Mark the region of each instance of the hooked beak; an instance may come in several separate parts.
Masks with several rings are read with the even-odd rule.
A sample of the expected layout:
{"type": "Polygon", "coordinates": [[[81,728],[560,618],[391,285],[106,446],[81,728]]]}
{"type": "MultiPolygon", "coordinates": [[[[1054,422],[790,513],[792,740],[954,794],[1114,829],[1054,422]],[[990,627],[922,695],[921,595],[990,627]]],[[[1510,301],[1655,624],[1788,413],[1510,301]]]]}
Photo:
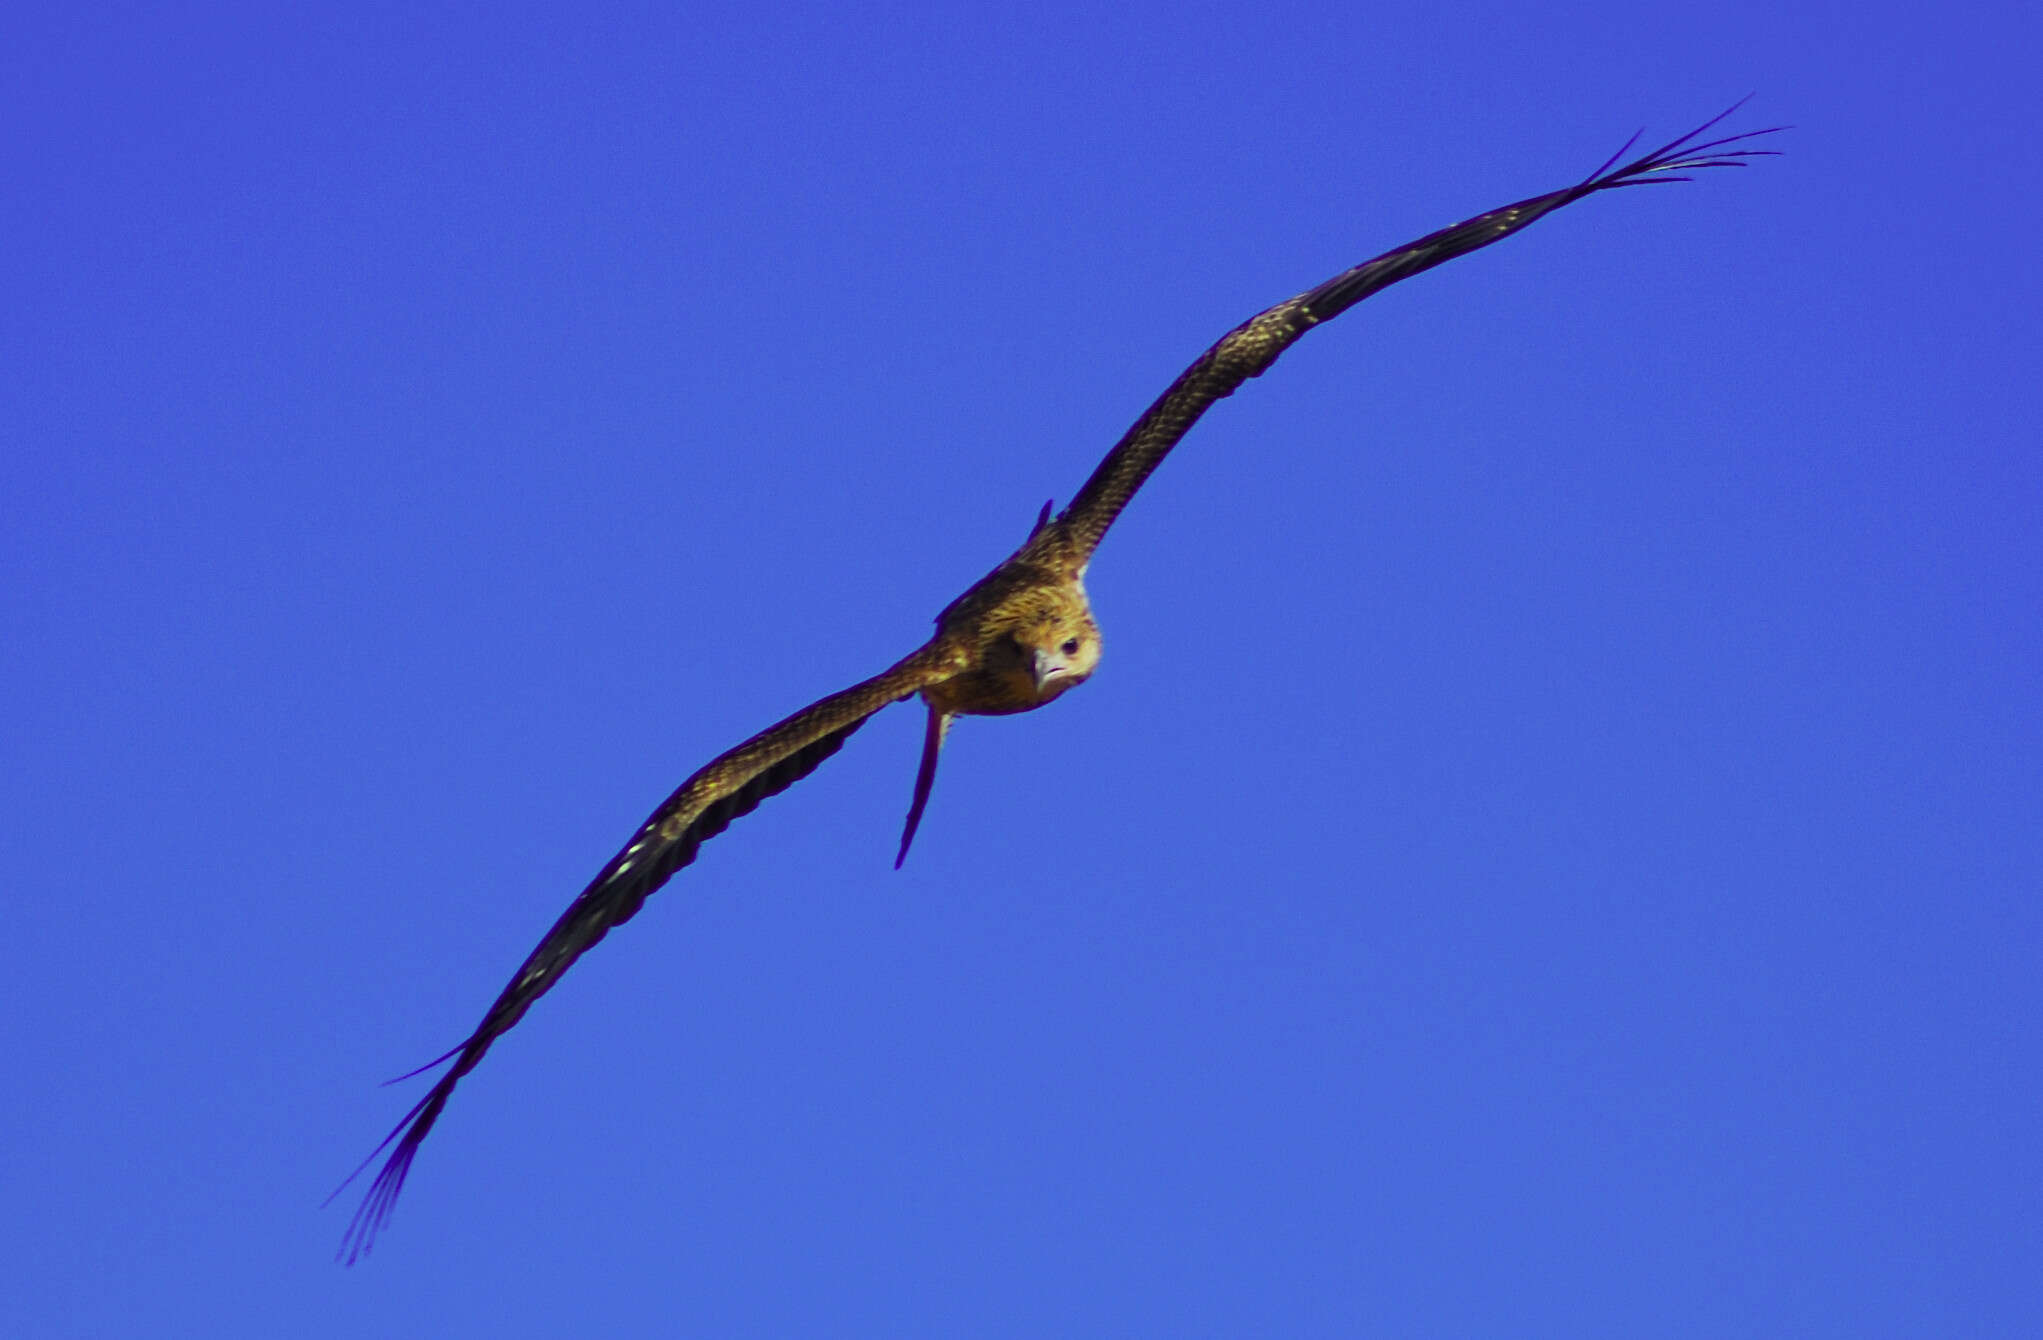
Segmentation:
{"type": "Polygon", "coordinates": [[[1055,651],[1036,649],[1030,654],[1030,672],[1036,689],[1040,693],[1049,681],[1057,676],[1070,673],[1072,667],[1068,658],[1055,651]]]}

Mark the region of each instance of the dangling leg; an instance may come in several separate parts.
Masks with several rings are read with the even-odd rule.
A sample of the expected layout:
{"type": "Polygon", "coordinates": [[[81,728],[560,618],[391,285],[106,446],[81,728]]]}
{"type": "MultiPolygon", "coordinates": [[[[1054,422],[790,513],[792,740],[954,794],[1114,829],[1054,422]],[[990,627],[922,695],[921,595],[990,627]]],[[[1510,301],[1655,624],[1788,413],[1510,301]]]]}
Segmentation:
{"type": "Polygon", "coordinates": [[[1032,538],[1043,529],[1050,519],[1055,499],[1045,501],[1037,520],[1031,530],[1029,538],[1032,538]]]}
{"type": "Polygon", "coordinates": [[[919,824],[932,788],[938,759],[952,716],[931,705],[920,767],[896,865],[897,870],[902,865],[919,824]]]}

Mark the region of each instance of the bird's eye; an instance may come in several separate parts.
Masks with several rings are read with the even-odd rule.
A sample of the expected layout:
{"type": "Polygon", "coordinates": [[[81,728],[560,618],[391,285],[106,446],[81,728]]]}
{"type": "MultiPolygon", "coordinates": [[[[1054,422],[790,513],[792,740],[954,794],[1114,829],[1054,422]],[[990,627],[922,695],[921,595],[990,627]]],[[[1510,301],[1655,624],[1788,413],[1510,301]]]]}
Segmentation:
{"type": "Polygon", "coordinates": [[[1076,638],[1066,639],[1060,650],[1067,656],[1076,655],[1080,647],[1080,641],[1076,638]]]}

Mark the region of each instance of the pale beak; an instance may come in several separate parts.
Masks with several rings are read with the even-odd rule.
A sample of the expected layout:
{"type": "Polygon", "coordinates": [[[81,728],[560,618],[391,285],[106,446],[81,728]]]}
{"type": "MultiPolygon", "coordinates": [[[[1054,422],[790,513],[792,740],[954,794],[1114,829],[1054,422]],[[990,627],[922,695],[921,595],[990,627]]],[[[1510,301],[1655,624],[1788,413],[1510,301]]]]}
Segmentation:
{"type": "Polygon", "coordinates": [[[1036,688],[1039,693],[1054,676],[1071,672],[1070,661],[1059,652],[1036,649],[1030,654],[1030,671],[1036,688]]]}

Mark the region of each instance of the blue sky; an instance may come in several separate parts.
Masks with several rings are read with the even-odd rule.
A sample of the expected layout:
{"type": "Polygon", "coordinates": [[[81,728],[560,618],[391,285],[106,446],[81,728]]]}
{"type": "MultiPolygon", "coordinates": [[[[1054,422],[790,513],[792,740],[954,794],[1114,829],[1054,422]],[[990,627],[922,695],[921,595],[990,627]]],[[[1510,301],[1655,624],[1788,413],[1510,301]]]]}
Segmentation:
{"type": "Polygon", "coordinates": [[[4,867],[15,946],[0,1030],[8,1061],[6,1307],[21,1335],[2035,1335],[2042,1324],[2043,670],[2032,14],[2010,7],[1188,6],[1087,9],[381,6],[299,12],[28,5],[4,18],[0,342],[4,867]],[[921,736],[918,708],[885,712],[815,776],[739,823],[546,998],[455,1095],[373,1260],[349,1272],[330,1261],[353,1201],[319,1203],[423,1088],[377,1085],[458,1040],[570,897],[680,779],[723,747],[901,656],[1203,347],[1250,312],[1442,224],[1579,178],[1641,125],[1669,138],[1752,92],[1739,127],[1793,122],[1782,157],[1680,186],[1602,196],[1355,308],[1206,418],[1108,537],[1089,580],[1107,639],[1101,673],[1043,713],[961,724],[907,868],[890,868],[921,736]]]}

